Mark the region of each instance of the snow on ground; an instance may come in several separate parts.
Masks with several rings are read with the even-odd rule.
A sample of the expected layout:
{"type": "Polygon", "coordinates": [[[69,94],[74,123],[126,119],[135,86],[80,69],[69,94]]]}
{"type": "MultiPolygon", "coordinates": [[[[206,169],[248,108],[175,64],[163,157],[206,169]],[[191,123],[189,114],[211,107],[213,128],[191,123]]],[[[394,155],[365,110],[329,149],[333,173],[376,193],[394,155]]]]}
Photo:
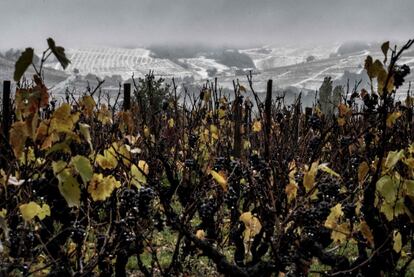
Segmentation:
{"type": "MultiPolygon", "coordinates": [[[[129,49],[121,48],[87,48],[83,49],[72,49],[68,51],[67,56],[71,62],[66,70],[70,72],[77,69],[81,75],[94,74],[101,78],[106,76],[119,75],[125,80],[129,78],[134,74],[137,76],[143,76],[153,69],[156,74],[166,77],[168,76],[175,77],[182,77],[191,75],[191,73],[175,63],[167,59],[154,58],[150,56],[150,51],[142,48],[129,49]]],[[[57,69],[61,66],[55,62],[54,64],[48,65],[57,69]]]]}
{"type": "Polygon", "coordinates": [[[201,78],[202,79],[206,79],[209,77],[208,70],[217,70],[217,73],[221,73],[229,69],[230,68],[222,64],[218,63],[213,59],[210,59],[203,56],[199,56],[201,57],[193,58],[179,59],[179,61],[188,65],[188,66],[191,70],[196,72],[201,78]]]}
{"type": "Polygon", "coordinates": [[[337,44],[328,45],[308,46],[304,47],[290,46],[266,46],[262,48],[257,48],[241,50],[240,52],[244,53],[250,56],[255,64],[256,68],[260,70],[265,70],[285,66],[299,64],[305,62],[307,57],[314,56],[316,60],[320,59],[324,59],[328,58],[330,54],[335,53],[338,46],[337,44]]]}

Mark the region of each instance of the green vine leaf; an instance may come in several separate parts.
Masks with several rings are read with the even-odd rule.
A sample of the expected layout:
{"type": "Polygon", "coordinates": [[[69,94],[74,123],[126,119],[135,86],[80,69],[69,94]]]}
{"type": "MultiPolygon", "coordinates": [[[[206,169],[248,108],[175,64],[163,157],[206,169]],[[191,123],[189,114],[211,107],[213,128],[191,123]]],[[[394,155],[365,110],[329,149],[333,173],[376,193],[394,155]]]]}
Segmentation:
{"type": "Polygon", "coordinates": [[[19,81],[27,69],[32,63],[34,54],[34,49],[32,48],[26,48],[17,61],[15,65],[14,79],[17,83],[19,81]]]}
{"type": "Polygon", "coordinates": [[[76,155],[78,156],[73,157],[71,161],[72,164],[76,170],[80,175],[84,184],[85,184],[91,180],[93,175],[93,170],[89,160],[85,157],[80,155],[76,155]]]}
{"type": "Polygon", "coordinates": [[[55,42],[52,38],[48,38],[47,41],[48,45],[52,52],[55,56],[63,68],[63,69],[67,69],[66,68],[70,62],[68,58],[66,57],[64,48],[60,46],[56,46],[55,42]]]}

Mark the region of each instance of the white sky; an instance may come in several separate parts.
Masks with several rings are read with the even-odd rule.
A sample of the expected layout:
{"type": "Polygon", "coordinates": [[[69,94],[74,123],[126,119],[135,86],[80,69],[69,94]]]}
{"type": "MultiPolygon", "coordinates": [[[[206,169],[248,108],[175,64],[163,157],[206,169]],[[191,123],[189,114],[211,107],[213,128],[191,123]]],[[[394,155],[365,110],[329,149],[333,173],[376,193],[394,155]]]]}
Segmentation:
{"type": "Polygon", "coordinates": [[[406,40],[414,35],[414,0],[208,0],[204,1],[198,0],[0,0],[0,49],[31,46],[44,48],[46,37],[53,37],[57,43],[66,47],[74,47],[100,45],[133,47],[151,44],[203,43],[207,44],[245,46],[251,45],[270,44],[334,42],[348,40],[384,40],[389,39],[406,40]]]}

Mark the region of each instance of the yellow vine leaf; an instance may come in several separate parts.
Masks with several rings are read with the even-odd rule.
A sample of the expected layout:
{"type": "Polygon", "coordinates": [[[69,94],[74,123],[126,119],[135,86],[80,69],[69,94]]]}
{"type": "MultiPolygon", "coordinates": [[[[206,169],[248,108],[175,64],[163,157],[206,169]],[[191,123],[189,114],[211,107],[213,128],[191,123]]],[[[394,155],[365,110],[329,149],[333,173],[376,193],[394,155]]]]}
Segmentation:
{"type": "Polygon", "coordinates": [[[213,139],[217,140],[219,139],[218,130],[217,126],[213,124],[211,124],[210,127],[210,131],[212,138],[215,138],[213,139]]]}
{"type": "Polygon", "coordinates": [[[342,205],[339,203],[330,209],[331,211],[326,220],[324,224],[325,227],[330,229],[334,229],[335,228],[340,217],[342,217],[344,214],[342,210],[342,205]]]}
{"type": "Polygon", "coordinates": [[[352,112],[350,108],[350,107],[343,103],[342,103],[338,105],[338,111],[339,117],[343,118],[347,116],[352,114],[352,112]]]}
{"type": "Polygon", "coordinates": [[[341,127],[345,125],[346,123],[346,119],[342,117],[339,117],[337,120],[339,126],[341,127]]]}
{"type": "Polygon", "coordinates": [[[93,148],[92,141],[90,131],[90,126],[88,124],[80,123],[79,124],[79,128],[80,132],[84,138],[87,142],[92,152],[93,148]]]}
{"type": "Polygon", "coordinates": [[[398,112],[394,112],[388,115],[386,121],[386,126],[389,128],[391,128],[395,123],[398,118],[402,116],[401,112],[397,111],[398,112]]]}
{"type": "Polygon", "coordinates": [[[14,155],[15,153],[16,158],[20,158],[23,152],[25,145],[26,139],[28,138],[29,134],[28,132],[26,123],[23,121],[18,121],[14,123],[13,123],[11,127],[10,134],[10,143],[13,149],[14,155]]]}
{"type": "Polygon", "coordinates": [[[147,183],[147,179],[146,177],[149,173],[149,166],[144,160],[140,160],[138,163],[138,166],[137,166],[133,164],[131,167],[131,175],[132,177],[131,184],[139,188],[147,183]]]}
{"type": "Polygon", "coordinates": [[[98,121],[102,123],[104,125],[111,125],[113,122],[112,118],[112,114],[110,110],[109,110],[105,104],[102,104],[100,108],[97,113],[97,117],[98,121]]]}
{"type": "Polygon", "coordinates": [[[391,151],[389,152],[385,161],[384,167],[384,171],[387,172],[393,168],[397,163],[399,161],[404,158],[404,150],[399,150],[401,151],[391,151]]]}
{"type": "Polygon", "coordinates": [[[254,216],[253,216],[251,212],[246,212],[242,214],[241,214],[239,218],[239,220],[243,222],[246,228],[243,234],[244,234],[244,240],[247,241],[251,238],[260,233],[262,226],[258,218],[254,216]]]}
{"type": "Polygon", "coordinates": [[[200,229],[198,230],[197,230],[195,235],[198,239],[203,240],[205,238],[205,234],[204,230],[200,229]]]}
{"type": "Polygon", "coordinates": [[[127,145],[118,143],[113,143],[112,146],[116,151],[115,153],[119,153],[120,158],[121,156],[121,161],[122,161],[124,165],[129,166],[131,162],[130,163],[131,157],[131,152],[130,148],[127,147],[127,145]]]}
{"type": "Polygon", "coordinates": [[[377,181],[376,188],[377,190],[387,203],[394,203],[397,197],[397,191],[398,187],[394,182],[390,175],[386,175],[382,177],[377,181]]]}
{"type": "Polygon", "coordinates": [[[96,103],[92,96],[86,95],[88,96],[83,96],[80,101],[80,103],[79,103],[84,114],[88,117],[92,116],[93,115],[93,111],[96,105],[96,103]]]}
{"type": "Polygon", "coordinates": [[[3,208],[0,210],[0,217],[5,218],[6,218],[7,212],[7,210],[3,208]]]}
{"type": "Polygon", "coordinates": [[[303,179],[303,184],[306,190],[306,192],[308,192],[314,187],[316,174],[318,169],[319,161],[314,161],[316,162],[313,162],[310,168],[307,166],[305,166],[304,174],[303,179]]]}
{"type": "Polygon", "coordinates": [[[75,177],[74,178],[71,171],[68,167],[66,169],[67,163],[63,161],[52,162],[53,171],[59,182],[58,187],[61,194],[67,202],[69,207],[79,207],[80,203],[80,194],[81,196],[80,186],[75,177]]]}
{"type": "Polygon", "coordinates": [[[289,203],[290,203],[295,199],[297,195],[298,185],[295,183],[289,183],[285,188],[285,192],[287,196],[288,202],[289,203]]]}
{"type": "Polygon", "coordinates": [[[103,169],[113,169],[117,167],[118,163],[116,157],[111,149],[105,149],[103,155],[99,154],[97,155],[96,160],[97,164],[103,169]]]}
{"type": "Polygon", "coordinates": [[[346,222],[346,223],[339,224],[332,230],[331,237],[334,242],[341,244],[346,242],[350,233],[350,224],[346,222]]]}
{"type": "Polygon", "coordinates": [[[361,221],[359,226],[359,230],[360,230],[363,236],[368,242],[371,246],[372,248],[374,245],[374,238],[371,230],[367,223],[365,221],[361,221]]]}
{"type": "Polygon", "coordinates": [[[394,231],[393,238],[393,248],[395,252],[400,253],[402,249],[402,237],[400,232],[396,231],[394,231]]]}
{"type": "Polygon", "coordinates": [[[73,177],[71,172],[70,169],[65,168],[57,177],[59,181],[59,190],[60,192],[67,202],[69,207],[79,207],[80,203],[80,194],[81,196],[80,186],[77,180],[73,177]]]}
{"type": "Polygon", "coordinates": [[[37,203],[33,202],[28,202],[30,203],[20,205],[19,208],[23,218],[25,221],[29,221],[33,219],[39,212],[41,209],[41,208],[37,203]]]}
{"type": "Polygon", "coordinates": [[[173,118],[170,118],[168,121],[168,126],[169,128],[173,128],[175,125],[175,123],[173,118]]]}
{"type": "Polygon", "coordinates": [[[119,188],[121,185],[121,183],[115,179],[116,178],[112,176],[108,176],[104,177],[103,174],[94,174],[90,182],[88,187],[88,191],[94,201],[102,201],[110,197],[115,188],[119,188]]]}
{"type": "Polygon", "coordinates": [[[48,204],[42,204],[41,210],[38,212],[37,217],[41,220],[43,220],[46,216],[50,216],[51,214],[50,208],[48,204]]]}
{"type": "Polygon", "coordinates": [[[414,180],[404,180],[404,187],[407,195],[414,197],[414,180]]]}
{"type": "Polygon", "coordinates": [[[50,208],[46,203],[41,206],[35,202],[31,201],[30,203],[20,205],[19,208],[20,211],[24,220],[26,221],[30,221],[31,220],[36,216],[41,220],[43,220],[46,216],[50,216],[50,208]]]}
{"type": "Polygon", "coordinates": [[[377,88],[379,96],[380,94],[381,96],[385,88],[387,93],[391,93],[394,87],[394,78],[391,76],[388,81],[386,89],[385,87],[387,81],[388,75],[387,71],[383,68],[379,71],[377,79],[379,81],[377,82],[378,88],[377,88]]]}
{"type": "Polygon", "coordinates": [[[71,108],[69,104],[65,103],[59,107],[59,108],[54,111],[50,124],[50,132],[59,132],[70,133],[79,119],[80,114],[79,112],[72,114],[71,113],[71,108]]]}
{"type": "Polygon", "coordinates": [[[119,130],[124,133],[125,132],[129,133],[129,134],[133,132],[135,126],[134,121],[134,119],[132,114],[129,110],[127,111],[122,111],[117,114],[117,118],[119,119],[119,130]]]}
{"type": "Polygon", "coordinates": [[[257,132],[255,133],[261,132],[262,128],[262,125],[260,121],[258,120],[256,120],[253,124],[252,128],[253,132],[257,132]]]}
{"type": "Polygon", "coordinates": [[[335,177],[340,178],[342,177],[336,172],[327,166],[328,165],[327,163],[323,163],[318,166],[318,170],[324,171],[325,172],[335,177]]]}
{"type": "Polygon", "coordinates": [[[369,171],[369,165],[365,161],[361,163],[358,168],[358,178],[359,184],[362,184],[364,182],[365,178],[367,175],[369,171]]]}
{"type": "Polygon", "coordinates": [[[224,174],[224,173],[221,172],[219,173],[213,170],[211,170],[210,173],[215,181],[221,186],[224,191],[227,191],[227,179],[224,174]]]}

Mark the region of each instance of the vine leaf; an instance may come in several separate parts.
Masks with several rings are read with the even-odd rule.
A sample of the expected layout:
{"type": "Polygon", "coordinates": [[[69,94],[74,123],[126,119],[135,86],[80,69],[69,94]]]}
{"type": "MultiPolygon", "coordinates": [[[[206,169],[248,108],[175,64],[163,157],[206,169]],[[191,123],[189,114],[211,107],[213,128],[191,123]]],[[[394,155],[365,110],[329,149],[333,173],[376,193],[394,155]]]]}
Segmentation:
{"type": "Polygon", "coordinates": [[[386,126],[389,128],[391,128],[395,123],[398,118],[401,117],[402,113],[398,111],[396,112],[394,112],[388,115],[386,121],[386,126]]]}
{"type": "Polygon", "coordinates": [[[202,240],[205,238],[205,234],[204,230],[200,229],[199,228],[196,232],[195,236],[199,239],[202,240]]]}
{"type": "Polygon", "coordinates": [[[16,158],[20,158],[23,152],[25,145],[26,140],[29,136],[29,132],[28,132],[26,123],[23,121],[16,121],[18,122],[14,122],[11,128],[10,133],[10,143],[13,149],[14,154],[16,158]]]}
{"type": "Polygon", "coordinates": [[[388,175],[385,175],[377,182],[376,187],[377,190],[380,194],[385,200],[386,202],[390,203],[394,203],[396,199],[397,195],[397,189],[392,178],[388,175]]]}
{"type": "Polygon", "coordinates": [[[403,158],[404,158],[404,150],[399,150],[401,151],[391,151],[389,152],[385,161],[384,168],[385,172],[387,172],[393,168],[397,163],[399,161],[403,158]]]}
{"type": "Polygon", "coordinates": [[[325,227],[330,229],[334,229],[335,228],[340,217],[342,217],[344,214],[342,210],[342,205],[339,203],[330,209],[331,211],[326,220],[324,224],[325,227]]]}
{"type": "Polygon", "coordinates": [[[96,103],[92,96],[87,95],[87,96],[82,97],[82,98],[80,101],[80,105],[82,110],[87,117],[91,117],[93,115],[93,111],[96,105],[96,103]]]}
{"type": "Polygon", "coordinates": [[[349,222],[345,222],[341,223],[339,222],[344,213],[342,210],[342,206],[339,202],[338,204],[331,208],[331,211],[326,220],[324,224],[325,227],[331,229],[332,231],[331,236],[332,240],[333,240],[338,243],[344,243],[347,239],[350,233],[350,226],[349,222]]]}
{"type": "Polygon", "coordinates": [[[19,208],[23,218],[25,221],[29,221],[33,219],[33,218],[37,216],[40,220],[43,220],[46,216],[50,216],[50,208],[46,203],[41,206],[35,202],[31,201],[31,202],[24,204],[20,205],[19,208]]]}
{"type": "Polygon", "coordinates": [[[318,169],[319,161],[315,161],[317,162],[313,162],[310,168],[307,166],[305,166],[304,174],[303,179],[303,184],[306,190],[306,192],[308,192],[313,188],[315,183],[315,179],[318,169]]]}
{"type": "Polygon", "coordinates": [[[145,185],[147,181],[146,176],[147,175],[149,174],[149,167],[147,163],[145,161],[141,160],[138,163],[138,168],[136,165],[132,165],[131,168],[131,175],[132,177],[131,184],[139,188],[143,185],[145,185]]]}
{"type": "Polygon", "coordinates": [[[91,138],[90,129],[90,125],[82,123],[79,123],[79,128],[80,132],[88,143],[89,146],[91,151],[93,150],[92,140],[91,138]]]}
{"type": "Polygon", "coordinates": [[[342,243],[346,242],[348,237],[350,234],[350,224],[347,222],[339,224],[338,224],[335,229],[332,230],[331,237],[333,241],[341,244],[342,243]]]}
{"type": "Polygon", "coordinates": [[[402,237],[400,232],[396,231],[394,231],[393,238],[393,248],[395,252],[400,253],[402,249],[402,237]]]}
{"type": "Polygon", "coordinates": [[[374,246],[374,238],[371,230],[367,223],[365,221],[361,221],[360,226],[359,224],[359,229],[361,232],[363,236],[368,242],[371,246],[374,246]]]}
{"type": "Polygon", "coordinates": [[[387,61],[387,56],[390,45],[390,43],[391,42],[387,41],[383,43],[381,47],[381,49],[384,55],[384,65],[387,61]]]}
{"type": "Polygon", "coordinates": [[[59,108],[55,110],[52,116],[50,128],[51,133],[52,132],[62,132],[71,133],[77,121],[79,120],[80,114],[79,112],[72,114],[71,113],[71,108],[69,104],[67,103],[63,103],[59,108]]]}
{"type": "Polygon", "coordinates": [[[93,174],[92,180],[90,182],[88,187],[88,191],[94,201],[102,201],[106,199],[111,196],[112,192],[117,188],[121,187],[121,183],[114,178],[116,177],[110,176],[103,177],[103,174],[93,174]]]}
{"type": "Polygon", "coordinates": [[[239,218],[239,220],[243,222],[246,228],[243,234],[244,236],[244,241],[247,241],[252,237],[260,233],[262,226],[258,218],[257,217],[253,216],[251,212],[246,212],[242,214],[241,214],[239,218]]]}
{"type": "Polygon", "coordinates": [[[14,80],[14,81],[18,82],[21,78],[27,69],[32,63],[33,62],[34,50],[33,48],[26,48],[17,61],[15,65],[14,80]]]}
{"type": "Polygon", "coordinates": [[[290,182],[285,188],[285,192],[287,196],[288,202],[289,203],[290,203],[296,198],[298,189],[298,185],[295,183],[290,182]]]}
{"type": "Polygon", "coordinates": [[[219,184],[224,191],[227,191],[228,184],[227,183],[227,179],[224,174],[223,172],[217,172],[213,170],[211,170],[210,173],[215,181],[219,184]]]}
{"type": "Polygon", "coordinates": [[[253,132],[256,132],[257,133],[261,131],[262,129],[262,125],[260,121],[258,120],[256,120],[253,124],[252,128],[253,132]]]}
{"type": "Polygon", "coordinates": [[[48,45],[52,52],[55,56],[63,68],[63,69],[67,69],[66,68],[70,62],[67,58],[65,54],[65,50],[64,48],[60,46],[56,46],[55,42],[52,38],[48,38],[47,41],[48,45]]]}
{"type": "Polygon", "coordinates": [[[59,182],[58,188],[61,194],[67,202],[69,207],[80,207],[80,197],[81,195],[80,186],[75,177],[73,177],[70,169],[66,167],[66,163],[63,161],[59,161],[57,162],[53,162],[52,165],[54,173],[57,178],[59,182]]]}
{"type": "Polygon", "coordinates": [[[358,178],[359,184],[362,184],[364,182],[365,178],[367,175],[369,171],[369,165],[365,161],[361,163],[358,168],[358,178]]]}
{"type": "Polygon", "coordinates": [[[90,181],[93,175],[93,170],[89,160],[85,157],[80,155],[76,155],[78,156],[72,157],[71,163],[80,175],[82,179],[85,184],[90,181]]]}
{"type": "Polygon", "coordinates": [[[318,166],[318,169],[327,173],[337,178],[341,178],[341,176],[336,172],[327,166],[329,164],[327,163],[323,163],[318,166]]]}
{"type": "Polygon", "coordinates": [[[116,157],[111,149],[104,150],[104,155],[100,154],[97,155],[96,160],[97,164],[103,169],[113,169],[117,167],[118,163],[116,157]]]}
{"type": "Polygon", "coordinates": [[[406,194],[410,196],[414,197],[414,180],[406,180],[405,179],[404,184],[406,190],[406,194]]]}

